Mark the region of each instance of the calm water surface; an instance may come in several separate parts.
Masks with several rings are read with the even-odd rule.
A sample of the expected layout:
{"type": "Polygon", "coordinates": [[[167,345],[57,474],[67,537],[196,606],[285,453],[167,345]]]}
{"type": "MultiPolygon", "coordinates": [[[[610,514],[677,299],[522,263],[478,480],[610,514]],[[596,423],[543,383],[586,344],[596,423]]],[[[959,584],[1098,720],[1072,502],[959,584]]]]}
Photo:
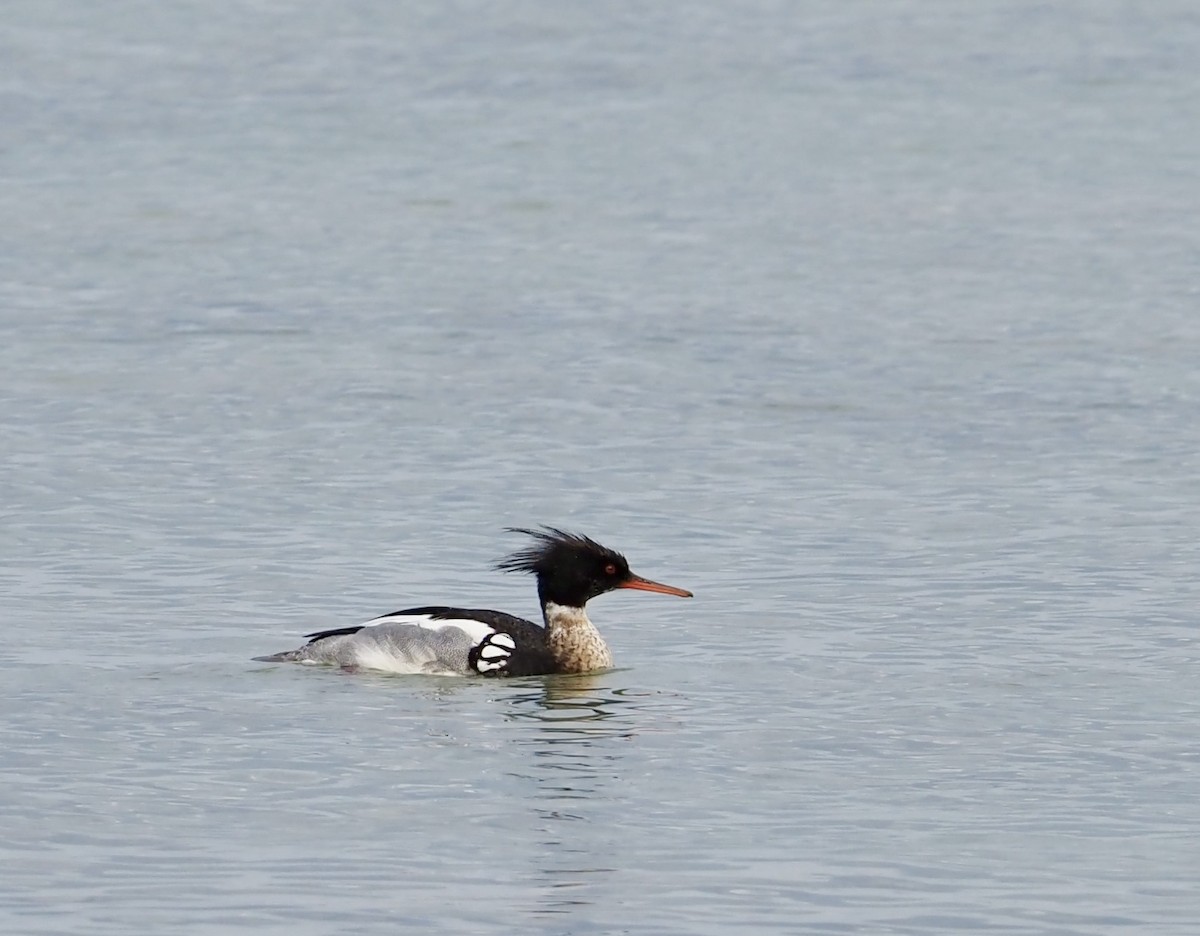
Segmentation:
{"type": "Polygon", "coordinates": [[[618,933],[1181,934],[1200,932],[1200,689],[1200,371],[1199,16],[1191,4],[840,3],[565,7],[541,2],[435,8],[57,2],[9,3],[1,36],[0,229],[0,931],[12,934],[618,933]],[[484,682],[357,675],[253,663],[310,631],[432,601],[536,612],[532,583],[487,570],[516,541],[501,528],[541,522],[574,527],[626,551],[635,572],[696,591],[693,601],[614,593],[592,606],[620,667],[597,677],[484,682]]]}

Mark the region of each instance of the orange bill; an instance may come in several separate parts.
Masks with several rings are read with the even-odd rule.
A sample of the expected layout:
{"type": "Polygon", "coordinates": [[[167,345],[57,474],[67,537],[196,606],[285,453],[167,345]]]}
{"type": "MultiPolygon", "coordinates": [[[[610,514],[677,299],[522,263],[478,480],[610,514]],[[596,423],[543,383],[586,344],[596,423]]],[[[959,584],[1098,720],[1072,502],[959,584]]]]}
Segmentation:
{"type": "Polygon", "coordinates": [[[655,582],[632,574],[632,576],[616,587],[651,592],[689,598],[694,596],[690,591],[655,582]]]}

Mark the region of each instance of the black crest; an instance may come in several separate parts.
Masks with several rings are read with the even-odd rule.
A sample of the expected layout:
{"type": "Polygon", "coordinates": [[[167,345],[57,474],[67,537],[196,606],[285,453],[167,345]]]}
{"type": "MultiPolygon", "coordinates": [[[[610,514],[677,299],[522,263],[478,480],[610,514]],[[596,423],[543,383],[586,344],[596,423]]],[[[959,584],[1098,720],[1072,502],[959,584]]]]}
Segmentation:
{"type": "Polygon", "coordinates": [[[540,530],[521,528],[506,528],[507,532],[519,533],[533,538],[534,542],[524,549],[515,552],[497,562],[494,567],[501,571],[513,572],[548,573],[565,560],[591,557],[628,568],[628,563],[622,554],[601,544],[582,534],[572,533],[544,525],[540,530]]]}
{"type": "Polygon", "coordinates": [[[590,598],[617,587],[630,576],[628,562],[622,554],[580,534],[570,533],[554,527],[544,526],[540,529],[508,528],[509,532],[519,533],[531,537],[533,541],[529,546],[510,555],[496,563],[495,567],[500,571],[532,573],[537,576],[541,600],[581,607],[590,598]]]}

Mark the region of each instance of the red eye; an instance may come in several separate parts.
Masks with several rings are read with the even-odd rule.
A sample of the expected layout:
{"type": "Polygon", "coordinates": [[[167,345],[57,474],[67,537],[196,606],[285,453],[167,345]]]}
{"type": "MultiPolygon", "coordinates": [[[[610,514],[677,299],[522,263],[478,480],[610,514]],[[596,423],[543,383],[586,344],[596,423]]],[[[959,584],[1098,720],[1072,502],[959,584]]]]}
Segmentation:
{"type": "Polygon", "coordinates": [[[617,571],[616,565],[611,563],[605,566],[605,573],[608,575],[615,575],[617,571]]]}

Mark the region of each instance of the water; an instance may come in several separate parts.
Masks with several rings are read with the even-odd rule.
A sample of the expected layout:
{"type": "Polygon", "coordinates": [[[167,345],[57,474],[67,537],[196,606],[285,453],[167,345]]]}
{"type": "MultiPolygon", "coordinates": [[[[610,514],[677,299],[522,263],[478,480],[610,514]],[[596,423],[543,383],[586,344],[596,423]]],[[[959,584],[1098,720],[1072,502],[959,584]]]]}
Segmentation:
{"type": "Polygon", "coordinates": [[[0,927],[5,933],[822,933],[1193,934],[1200,925],[1197,644],[1200,484],[1198,265],[1200,20],[1191,5],[937,3],[600,5],[314,6],[37,2],[6,7],[0,141],[0,461],[2,465],[0,927]],[[574,527],[626,551],[635,572],[696,591],[694,600],[610,594],[592,607],[620,667],[599,677],[485,682],[355,676],[251,662],[313,630],[432,600],[534,613],[531,583],[486,570],[515,541],[500,528],[540,522],[574,527]]]}

